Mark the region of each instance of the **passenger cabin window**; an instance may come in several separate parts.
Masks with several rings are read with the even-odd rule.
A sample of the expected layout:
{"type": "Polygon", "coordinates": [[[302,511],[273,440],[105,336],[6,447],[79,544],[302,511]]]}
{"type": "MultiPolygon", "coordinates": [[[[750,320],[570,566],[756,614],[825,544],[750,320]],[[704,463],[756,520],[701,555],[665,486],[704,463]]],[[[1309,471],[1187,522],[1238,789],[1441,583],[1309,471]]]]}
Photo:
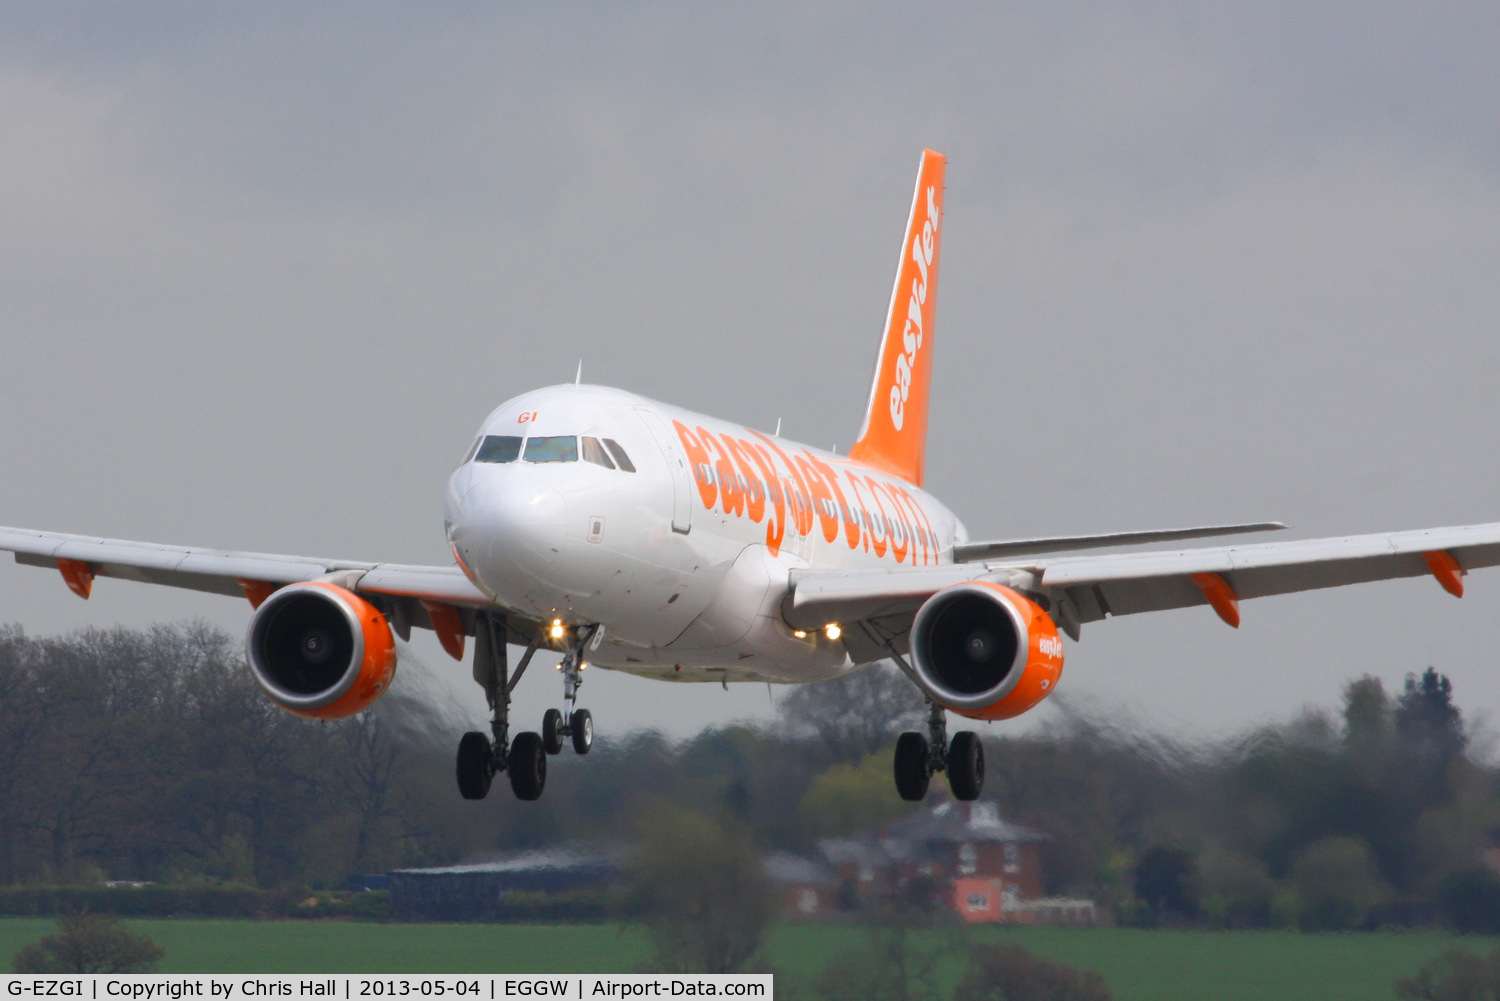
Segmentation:
{"type": "Polygon", "coordinates": [[[484,437],[474,457],[476,462],[497,463],[507,463],[515,461],[519,455],[523,438],[516,436],[506,436],[490,435],[484,437]]]}
{"type": "Polygon", "coordinates": [[[582,456],[585,461],[610,469],[614,469],[615,465],[597,438],[584,436],[581,440],[582,448],[582,456]]]}
{"type": "Polygon", "coordinates": [[[527,438],[524,454],[524,461],[539,463],[548,462],[576,461],[578,457],[577,440],[575,436],[547,436],[527,438]]]}
{"type": "Polygon", "coordinates": [[[623,448],[613,439],[603,439],[604,444],[612,455],[619,468],[627,472],[634,473],[636,469],[623,448]]]}

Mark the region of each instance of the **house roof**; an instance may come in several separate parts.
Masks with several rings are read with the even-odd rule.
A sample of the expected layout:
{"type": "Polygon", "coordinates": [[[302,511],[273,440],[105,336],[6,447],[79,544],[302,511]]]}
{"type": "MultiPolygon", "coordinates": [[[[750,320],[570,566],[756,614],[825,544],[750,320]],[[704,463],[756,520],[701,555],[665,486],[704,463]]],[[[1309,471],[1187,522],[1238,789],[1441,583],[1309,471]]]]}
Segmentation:
{"type": "Polygon", "coordinates": [[[1046,836],[1040,832],[1001,819],[996,803],[979,801],[966,803],[946,802],[889,826],[884,833],[890,839],[919,844],[993,842],[1033,842],[1045,840],[1046,836]]]}
{"type": "Polygon", "coordinates": [[[777,884],[790,884],[836,885],[839,881],[835,873],[827,867],[813,860],[783,852],[774,852],[767,855],[764,860],[764,867],[767,877],[777,884]]]}

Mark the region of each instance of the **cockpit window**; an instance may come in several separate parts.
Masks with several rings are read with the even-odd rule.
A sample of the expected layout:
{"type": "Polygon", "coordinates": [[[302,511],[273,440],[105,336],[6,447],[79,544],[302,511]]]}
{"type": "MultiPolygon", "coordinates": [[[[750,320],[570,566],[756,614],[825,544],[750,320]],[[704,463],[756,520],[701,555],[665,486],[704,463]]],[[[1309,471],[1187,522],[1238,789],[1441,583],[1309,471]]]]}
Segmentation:
{"type": "Polygon", "coordinates": [[[515,436],[504,436],[490,435],[484,437],[474,457],[476,462],[499,463],[507,463],[515,461],[520,453],[522,438],[515,436]]]}
{"type": "Polygon", "coordinates": [[[624,450],[614,439],[602,439],[605,445],[613,456],[620,469],[632,473],[637,470],[624,450]]]}
{"type": "Polygon", "coordinates": [[[615,465],[597,438],[584,436],[581,440],[582,448],[582,455],[584,460],[609,469],[614,469],[615,465]]]}
{"type": "Polygon", "coordinates": [[[459,464],[461,466],[468,463],[474,456],[478,448],[483,441],[483,437],[475,439],[466,449],[462,458],[459,464]]]}
{"type": "Polygon", "coordinates": [[[547,436],[527,438],[524,456],[526,462],[545,462],[576,461],[578,457],[576,436],[547,436]]]}

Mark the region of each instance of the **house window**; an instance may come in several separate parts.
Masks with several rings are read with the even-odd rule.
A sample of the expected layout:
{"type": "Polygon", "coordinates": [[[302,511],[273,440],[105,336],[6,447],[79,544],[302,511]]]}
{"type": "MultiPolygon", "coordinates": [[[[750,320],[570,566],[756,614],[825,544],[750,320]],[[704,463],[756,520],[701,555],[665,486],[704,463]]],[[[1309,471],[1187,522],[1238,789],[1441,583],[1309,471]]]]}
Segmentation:
{"type": "Polygon", "coordinates": [[[971,892],[966,895],[965,904],[967,910],[971,912],[982,912],[990,910],[989,896],[985,893],[971,892]]]}
{"type": "Polygon", "coordinates": [[[1007,843],[1004,847],[1004,872],[1011,873],[1019,872],[1020,868],[1020,854],[1019,845],[1012,843],[1007,843]]]}
{"type": "Polygon", "coordinates": [[[958,850],[959,875],[974,875],[978,869],[978,853],[976,847],[970,843],[964,843],[958,850]]]}

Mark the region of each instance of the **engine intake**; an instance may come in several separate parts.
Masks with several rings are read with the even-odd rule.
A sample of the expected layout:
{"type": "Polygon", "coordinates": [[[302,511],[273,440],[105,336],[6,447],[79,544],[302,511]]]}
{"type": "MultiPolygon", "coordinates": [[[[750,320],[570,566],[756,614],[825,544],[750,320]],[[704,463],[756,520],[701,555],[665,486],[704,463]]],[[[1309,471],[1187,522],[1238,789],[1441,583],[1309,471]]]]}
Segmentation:
{"type": "Polygon", "coordinates": [[[395,646],[388,623],[378,610],[350,590],[323,581],[291,584],[274,592],[262,603],[251,620],[247,635],[247,655],[255,680],[275,704],[291,712],[320,719],[342,718],[365,710],[388,688],[396,667],[395,646]]]}
{"type": "Polygon", "coordinates": [[[1035,706],[1055,688],[1063,666],[1062,644],[1055,625],[1043,609],[1022,594],[996,583],[977,581],[952,585],[932,595],[919,609],[913,621],[910,643],[913,667],[926,693],[947,708],[970,718],[994,720],[1015,717],[1035,706]]]}

